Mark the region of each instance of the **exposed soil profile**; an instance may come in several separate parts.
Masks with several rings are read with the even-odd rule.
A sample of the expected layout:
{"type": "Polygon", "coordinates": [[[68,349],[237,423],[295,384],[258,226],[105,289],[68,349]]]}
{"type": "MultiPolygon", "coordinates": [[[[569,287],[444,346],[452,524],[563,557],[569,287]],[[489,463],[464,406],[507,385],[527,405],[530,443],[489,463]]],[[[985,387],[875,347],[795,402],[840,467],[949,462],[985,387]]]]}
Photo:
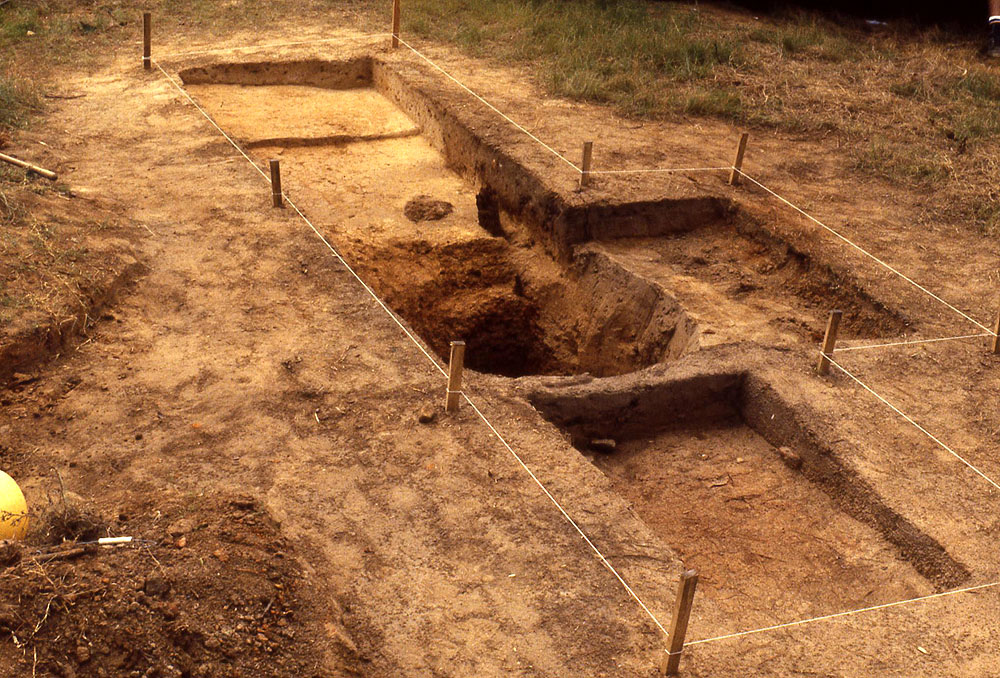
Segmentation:
{"type": "Polygon", "coordinates": [[[680,356],[699,345],[698,320],[685,310],[685,303],[698,305],[707,289],[722,296],[716,303],[700,304],[697,312],[715,325],[757,323],[754,339],[817,337],[831,293],[846,315],[845,328],[858,336],[899,332],[907,323],[845,279],[792,248],[748,217],[714,199],[567,206],[524,171],[436,108],[383,64],[357,60],[338,64],[317,62],[218,64],[181,71],[188,86],[217,119],[261,159],[280,157],[286,184],[342,214],[339,247],[374,281],[376,289],[443,359],[452,340],[465,340],[470,368],[511,377],[539,374],[619,375],[680,356]],[[451,206],[426,219],[414,202],[451,206]],[[572,243],[599,239],[605,250],[572,243]],[[684,304],[666,290],[690,292],[684,304]]]}
{"type": "MultiPolygon", "coordinates": [[[[765,633],[731,634],[995,581],[996,497],[965,469],[843,375],[815,376],[815,348],[830,305],[845,310],[844,338],[894,339],[928,323],[925,305],[904,303],[886,270],[868,271],[751,186],[728,187],[721,172],[633,177],[602,175],[581,191],[570,168],[406,51],[356,41],[340,50],[320,20],[301,31],[317,44],[275,48],[267,62],[238,51],[184,60],[186,89],[259,166],[280,158],[284,187],[315,227],[443,364],[450,340],[465,339],[470,369],[466,388],[491,425],[466,405],[445,413],[443,378],[293,209],[272,209],[266,183],[160,72],[146,72],[125,48],[108,68],[71,67],[73,90],[55,93],[53,122],[19,142],[18,151],[41,141],[71,182],[112,194],[135,240],[144,275],[96,319],[83,314],[87,342],[70,346],[61,332],[39,348],[60,352],[44,369],[17,376],[0,399],[0,458],[36,504],[54,468],[102,506],[101,531],[144,539],[135,549],[91,549],[35,566],[31,558],[75,548],[35,539],[9,563],[10,547],[0,549],[0,676],[231,678],[238,676],[641,676],[654,674],[665,638],[605,565],[610,563],[659,621],[669,622],[679,572],[694,567],[701,577],[688,639],[713,641],[684,648],[683,675],[992,675],[1000,626],[992,621],[997,589],[983,589],[765,633]]],[[[824,219],[842,209],[847,233],[975,317],[992,261],[986,239],[912,220],[920,207],[908,191],[850,195],[852,176],[827,141],[769,131],[753,137],[754,175],[824,219]]],[[[734,130],[716,119],[644,121],[642,131],[600,107],[541,96],[522,71],[468,59],[437,43],[428,54],[575,162],[584,130],[598,130],[600,167],[702,166],[701,156],[728,159],[734,130]]],[[[983,406],[1000,395],[996,357],[976,345],[940,344],[844,355],[846,364],[996,478],[990,444],[1000,435],[983,406]]],[[[192,38],[189,26],[160,34],[163,54],[265,41],[257,32],[192,38]]],[[[91,210],[69,191],[53,199],[86,216],[91,210]]]]}
{"type": "Polygon", "coordinates": [[[933,588],[910,563],[905,562],[876,531],[844,514],[824,492],[784,464],[775,449],[735,415],[692,429],[667,429],[646,439],[621,441],[614,453],[595,453],[593,462],[608,475],[617,491],[632,503],[645,522],[680,554],[686,564],[703,573],[702,592],[720,601],[746,624],[761,625],[776,617],[776,610],[789,617],[804,617],[835,612],[886,600],[904,599],[932,592],[933,588]]]}
{"type": "Polygon", "coordinates": [[[597,384],[571,397],[542,391],[531,398],[541,413],[568,432],[574,445],[608,475],[616,491],[633,503],[638,514],[690,564],[707,573],[707,591],[735,614],[748,615],[755,623],[766,624],[776,609],[795,610],[799,616],[824,614],[871,604],[875,593],[877,601],[903,599],[961,585],[969,579],[968,570],[949,556],[943,547],[885,505],[869,486],[825,451],[803,442],[809,437],[786,432],[791,417],[761,417],[759,412],[780,410],[782,403],[757,401],[772,395],[752,377],[725,372],[678,380],[665,379],[649,388],[597,384]]]}
{"type": "Polygon", "coordinates": [[[467,363],[472,369],[513,377],[534,374],[620,374],[680,356],[696,344],[696,326],[665,291],[608,262],[607,258],[590,252],[561,265],[532,244],[512,245],[500,222],[509,220],[486,193],[451,172],[442,157],[419,136],[391,134],[410,125],[394,106],[372,89],[327,90],[273,85],[249,87],[210,84],[190,87],[217,117],[261,157],[281,157],[285,185],[302,185],[329,201],[332,209],[347,213],[340,246],[386,300],[442,358],[446,356],[451,341],[461,339],[467,343],[467,363]],[[343,183],[365,185],[383,212],[374,229],[371,210],[367,219],[352,223],[351,212],[373,207],[366,199],[352,206],[338,199],[343,183]],[[290,135],[304,111],[311,115],[293,144],[270,138],[273,129],[290,135]],[[435,206],[434,219],[414,218],[414,201],[435,206]],[[339,134],[353,137],[352,144],[326,142],[339,134]],[[278,103],[290,98],[297,106],[287,109],[278,103]],[[486,212],[494,215],[491,224],[483,224],[486,212]]]}

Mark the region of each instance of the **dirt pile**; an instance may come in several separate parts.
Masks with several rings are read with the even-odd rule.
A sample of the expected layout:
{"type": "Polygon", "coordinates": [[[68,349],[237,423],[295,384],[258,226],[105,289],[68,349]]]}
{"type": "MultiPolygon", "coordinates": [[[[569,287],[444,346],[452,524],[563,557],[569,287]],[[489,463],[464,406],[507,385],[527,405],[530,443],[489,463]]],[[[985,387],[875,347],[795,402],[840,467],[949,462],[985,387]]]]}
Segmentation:
{"type": "Polygon", "coordinates": [[[407,218],[415,223],[425,221],[434,221],[442,219],[451,214],[454,208],[452,204],[446,201],[441,200],[437,200],[430,196],[426,195],[419,195],[407,202],[404,208],[404,212],[407,218]]]}
{"type": "MultiPolygon", "coordinates": [[[[232,676],[319,676],[322,654],[310,624],[309,587],[276,524],[249,498],[216,498],[197,506],[163,507],[163,513],[146,506],[119,513],[106,530],[136,537],[136,544],[117,547],[68,542],[55,547],[38,548],[44,535],[36,532],[32,542],[10,551],[0,568],[0,632],[13,642],[0,645],[0,665],[11,671],[4,676],[143,676],[163,678],[220,678],[232,676]]],[[[338,654],[347,674],[357,662],[351,642],[341,633],[324,641],[330,654],[338,654]]]]}

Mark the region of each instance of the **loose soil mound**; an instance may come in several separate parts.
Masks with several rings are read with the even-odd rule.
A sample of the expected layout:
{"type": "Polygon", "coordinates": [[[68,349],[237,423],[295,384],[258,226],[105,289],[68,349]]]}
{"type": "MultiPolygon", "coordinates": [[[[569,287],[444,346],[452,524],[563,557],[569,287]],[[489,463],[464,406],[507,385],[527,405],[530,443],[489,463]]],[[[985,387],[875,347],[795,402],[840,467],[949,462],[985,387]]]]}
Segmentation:
{"type": "MultiPolygon", "coordinates": [[[[54,549],[39,549],[36,543],[22,547],[20,561],[0,571],[0,631],[14,642],[0,645],[0,665],[11,671],[4,676],[156,676],[162,678],[217,678],[243,676],[319,676],[322,656],[310,624],[309,588],[277,525],[248,498],[214,498],[193,506],[154,507],[152,503],[118,514],[110,529],[142,540],[137,547],[83,547],[68,543],[54,549]]],[[[343,635],[325,641],[346,668],[355,662],[350,641],[343,635]]]]}

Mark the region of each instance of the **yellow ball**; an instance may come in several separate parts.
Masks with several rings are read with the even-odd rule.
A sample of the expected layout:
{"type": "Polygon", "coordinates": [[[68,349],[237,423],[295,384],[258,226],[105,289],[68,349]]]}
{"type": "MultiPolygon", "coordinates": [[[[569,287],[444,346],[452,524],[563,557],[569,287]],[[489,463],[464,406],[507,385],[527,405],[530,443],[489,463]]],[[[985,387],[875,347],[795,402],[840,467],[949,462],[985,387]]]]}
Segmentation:
{"type": "Polygon", "coordinates": [[[13,539],[18,540],[23,539],[27,532],[28,524],[27,504],[17,483],[8,475],[0,470],[0,539],[13,539]]]}

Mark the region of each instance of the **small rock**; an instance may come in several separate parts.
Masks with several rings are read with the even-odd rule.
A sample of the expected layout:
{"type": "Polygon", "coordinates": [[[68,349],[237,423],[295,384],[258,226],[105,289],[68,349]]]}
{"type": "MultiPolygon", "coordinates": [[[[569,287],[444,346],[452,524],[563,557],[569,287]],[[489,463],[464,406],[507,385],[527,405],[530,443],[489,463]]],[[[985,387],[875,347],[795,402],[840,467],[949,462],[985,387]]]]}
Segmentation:
{"type": "Polygon", "coordinates": [[[433,423],[436,419],[437,414],[434,410],[426,409],[420,412],[418,416],[418,422],[422,424],[428,424],[433,423]]]}
{"type": "Polygon", "coordinates": [[[224,552],[220,549],[213,552],[213,556],[221,562],[225,563],[229,560],[229,556],[224,552]]]}
{"type": "Polygon", "coordinates": [[[740,464],[744,463],[745,459],[741,457],[737,457],[736,462],[736,463],[740,464]]]}
{"type": "Polygon", "coordinates": [[[791,468],[796,470],[801,468],[802,464],[802,459],[795,451],[788,447],[777,447],[777,451],[783,462],[791,468]]]}
{"type": "Polygon", "coordinates": [[[616,449],[616,440],[608,438],[606,439],[591,439],[588,445],[588,448],[594,451],[605,453],[613,453],[616,449]]]}
{"type": "Polygon", "coordinates": [[[187,544],[187,539],[184,535],[176,540],[175,544],[176,548],[181,549],[185,548],[187,544]]]}

